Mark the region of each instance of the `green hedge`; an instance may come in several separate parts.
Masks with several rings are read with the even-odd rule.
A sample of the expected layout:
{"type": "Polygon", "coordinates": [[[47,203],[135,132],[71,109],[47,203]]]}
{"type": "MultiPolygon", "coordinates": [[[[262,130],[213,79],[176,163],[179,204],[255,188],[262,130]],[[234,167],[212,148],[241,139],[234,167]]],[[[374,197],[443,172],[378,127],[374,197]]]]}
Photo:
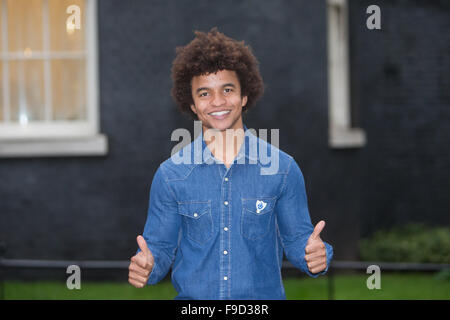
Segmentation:
{"type": "Polygon", "coordinates": [[[381,230],[374,233],[372,237],[361,240],[359,244],[359,252],[361,260],[366,261],[399,262],[438,263],[445,263],[450,264],[450,227],[428,227],[424,225],[416,224],[410,224],[403,227],[397,227],[390,230],[381,230]]]}

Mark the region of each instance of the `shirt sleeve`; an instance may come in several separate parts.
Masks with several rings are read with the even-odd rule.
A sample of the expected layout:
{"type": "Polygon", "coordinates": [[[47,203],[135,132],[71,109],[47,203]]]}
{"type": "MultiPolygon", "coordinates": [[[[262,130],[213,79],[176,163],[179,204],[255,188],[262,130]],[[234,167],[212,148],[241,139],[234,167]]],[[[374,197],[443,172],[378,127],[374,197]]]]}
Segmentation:
{"type": "Polygon", "coordinates": [[[330,265],[333,255],[333,250],[332,246],[325,242],[326,250],[327,266],[325,270],[316,274],[311,273],[308,268],[305,258],[305,248],[308,240],[314,229],[309,214],[304,179],[301,171],[295,160],[292,157],[291,161],[281,195],[277,202],[276,208],[277,216],[277,221],[282,244],[287,258],[292,264],[310,276],[314,278],[326,273],[330,265]]]}
{"type": "Polygon", "coordinates": [[[154,258],[154,265],[148,280],[148,284],[155,284],[163,279],[169,271],[174,259],[176,250],[178,245],[178,237],[181,221],[177,211],[177,203],[172,192],[163,176],[162,168],[160,166],[154,176],[151,187],[150,194],[147,218],[143,232],[143,236],[154,258]]]}

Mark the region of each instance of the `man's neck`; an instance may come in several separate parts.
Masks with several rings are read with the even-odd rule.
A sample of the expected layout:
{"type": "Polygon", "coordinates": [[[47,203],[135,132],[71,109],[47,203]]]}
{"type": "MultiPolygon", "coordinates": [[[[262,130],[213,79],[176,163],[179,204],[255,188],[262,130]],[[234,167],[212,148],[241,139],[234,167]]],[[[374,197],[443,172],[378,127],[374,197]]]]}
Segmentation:
{"type": "Polygon", "coordinates": [[[227,168],[231,165],[237,155],[244,140],[245,134],[243,126],[241,122],[241,125],[236,127],[221,131],[214,129],[210,129],[203,126],[203,130],[205,142],[208,147],[215,158],[223,162],[227,168]]]}

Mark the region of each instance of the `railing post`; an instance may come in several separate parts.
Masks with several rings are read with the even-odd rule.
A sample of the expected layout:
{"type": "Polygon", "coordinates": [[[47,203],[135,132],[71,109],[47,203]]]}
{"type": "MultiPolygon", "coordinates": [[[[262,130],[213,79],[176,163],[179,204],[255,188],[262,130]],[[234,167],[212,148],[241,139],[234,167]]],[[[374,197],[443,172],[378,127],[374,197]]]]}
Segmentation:
{"type": "Polygon", "coordinates": [[[6,245],[2,240],[0,243],[0,300],[4,300],[5,299],[4,278],[4,271],[3,273],[4,267],[2,261],[7,249],[6,245]]]}
{"type": "Polygon", "coordinates": [[[334,300],[334,270],[332,262],[328,270],[328,300],[334,300]]]}

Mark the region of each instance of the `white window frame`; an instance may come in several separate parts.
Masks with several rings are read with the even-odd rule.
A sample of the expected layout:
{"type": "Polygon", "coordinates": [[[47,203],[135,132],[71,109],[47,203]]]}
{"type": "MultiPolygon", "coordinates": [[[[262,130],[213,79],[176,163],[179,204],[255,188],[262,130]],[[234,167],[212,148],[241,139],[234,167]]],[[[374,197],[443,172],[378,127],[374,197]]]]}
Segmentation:
{"type": "Polygon", "coordinates": [[[329,92],[328,96],[329,124],[329,147],[334,148],[357,148],[365,146],[366,142],[366,135],[364,130],[360,128],[351,128],[350,87],[349,64],[349,43],[348,20],[348,7],[347,0],[327,0],[327,16],[328,80],[329,92]]]}
{"type": "MultiPolygon", "coordinates": [[[[50,62],[49,58],[85,58],[87,120],[81,121],[35,121],[25,124],[0,122],[0,157],[28,157],[51,156],[92,156],[105,155],[108,151],[108,143],[106,135],[99,133],[99,84],[98,71],[97,0],[85,0],[85,6],[81,30],[85,33],[85,51],[79,52],[49,52],[49,35],[48,0],[43,0],[43,52],[33,53],[32,59],[44,59],[44,77],[47,84],[44,94],[46,108],[45,113],[46,119],[51,119],[51,89],[49,83],[51,83],[50,62]]],[[[9,85],[9,70],[7,60],[12,59],[23,59],[27,58],[24,53],[8,52],[7,9],[6,0],[0,0],[2,8],[2,48],[1,55],[3,66],[3,106],[9,105],[10,90],[9,85]]],[[[5,112],[5,118],[9,119],[10,115],[5,112]]]]}

